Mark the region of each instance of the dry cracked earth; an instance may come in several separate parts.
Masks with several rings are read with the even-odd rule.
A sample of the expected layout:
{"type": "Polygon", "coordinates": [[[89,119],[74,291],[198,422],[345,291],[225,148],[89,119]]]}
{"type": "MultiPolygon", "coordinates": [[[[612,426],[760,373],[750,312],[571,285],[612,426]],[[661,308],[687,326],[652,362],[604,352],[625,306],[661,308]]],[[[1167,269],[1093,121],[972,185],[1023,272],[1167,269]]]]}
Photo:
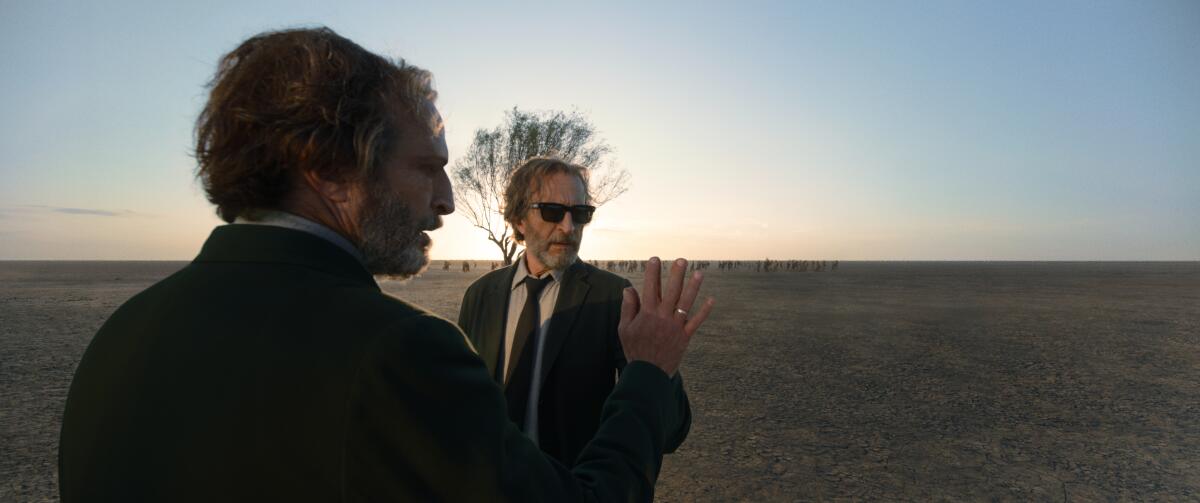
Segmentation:
{"type": "MultiPolygon", "coordinates": [[[[1195,501],[1200,499],[1200,263],[843,263],[836,273],[709,271],[703,292],[716,298],[719,306],[694,341],[682,369],[693,407],[694,427],[680,451],[667,457],[658,485],[658,501],[1195,501]]],[[[55,464],[58,427],[71,375],[91,336],[112,311],[130,296],[183,265],[179,263],[0,263],[0,501],[57,501],[55,464]]],[[[463,289],[480,273],[436,270],[408,283],[383,281],[384,289],[455,320],[463,289]]],[[[640,273],[628,277],[640,286],[640,273]]]]}

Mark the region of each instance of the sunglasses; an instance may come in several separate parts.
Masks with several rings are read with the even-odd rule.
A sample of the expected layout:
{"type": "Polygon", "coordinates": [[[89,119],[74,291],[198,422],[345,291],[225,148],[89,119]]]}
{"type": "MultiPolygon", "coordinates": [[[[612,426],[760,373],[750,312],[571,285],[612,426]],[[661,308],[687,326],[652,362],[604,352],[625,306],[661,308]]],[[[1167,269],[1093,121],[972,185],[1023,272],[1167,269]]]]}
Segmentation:
{"type": "Polygon", "coordinates": [[[569,210],[571,214],[572,220],[575,224],[585,224],[589,223],[596,208],[589,205],[578,205],[570,206],[554,203],[532,203],[531,208],[539,209],[541,218],[546,221],[552,223],[560,222],[564,217],[565,213],[569,210]]]}

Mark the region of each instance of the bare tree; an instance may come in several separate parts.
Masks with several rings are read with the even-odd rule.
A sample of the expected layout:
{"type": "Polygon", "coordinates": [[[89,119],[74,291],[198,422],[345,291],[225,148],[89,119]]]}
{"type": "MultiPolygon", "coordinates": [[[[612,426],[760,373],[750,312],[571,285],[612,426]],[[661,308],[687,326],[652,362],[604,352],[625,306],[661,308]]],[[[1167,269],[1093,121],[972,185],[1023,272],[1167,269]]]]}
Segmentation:
{"type": "Polygon", "coordinates": [[[493,129],[478,129],[468,151],[453,164],[456,205],[473,224],[487,233],[487,239],[500,248],[505,265],[511,264],[518,247],[512,235],[512,229],[503,217],[503,195],[513,171],[526,159],[537,156],[552,156],[590,169],[589,186],[592,205],[599,206],[625,193],[631,177],[626,170],[615,165],[611,159],[612,148],[598,137],[594,126],[586,117],[575,111],[525,112],[515,107],[506,114],[503,124],[493,129]]]}

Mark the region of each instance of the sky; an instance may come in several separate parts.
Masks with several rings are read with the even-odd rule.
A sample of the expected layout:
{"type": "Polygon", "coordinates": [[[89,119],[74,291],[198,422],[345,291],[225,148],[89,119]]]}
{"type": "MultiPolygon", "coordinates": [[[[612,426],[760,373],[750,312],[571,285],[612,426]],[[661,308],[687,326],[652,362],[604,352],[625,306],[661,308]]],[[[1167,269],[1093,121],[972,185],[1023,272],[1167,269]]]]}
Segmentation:
{"type": "MultiPolygon", "coordinates": [[[[589,117],[632,178],[630,191],[600,208],[585,232],[580,256],[586,259],[644,258],[653,255],[699,259],[976,260],[1200,260],[1200,1],[645,2],[252,2],[191,1],[91,2],[0,0],[0,243],[0,259],[189,260],[219,221],[194,176],[192,128],[219,58],[249,36],[276,28],[325,25],[376,53],[404,59],[434,72],[452,162],[466,150],[475,129],[499,125],[507,109],[577,110],[589,117]]],[[[434,235],[434,259],[499,259],[498,250],[460,214],[452,214],[434,235]]]]}

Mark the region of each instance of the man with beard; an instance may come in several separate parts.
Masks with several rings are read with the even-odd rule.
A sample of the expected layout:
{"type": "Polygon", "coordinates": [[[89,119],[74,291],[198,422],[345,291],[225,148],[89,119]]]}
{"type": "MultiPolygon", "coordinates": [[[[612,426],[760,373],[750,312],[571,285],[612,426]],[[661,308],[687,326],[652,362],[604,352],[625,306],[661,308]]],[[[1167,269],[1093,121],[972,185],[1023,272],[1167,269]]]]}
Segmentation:
{"type": "Polygon", "coordinates": [[[544,501],[651,500],[667,436],[683,422],[671,381],[691,337],[712,308],[709,300],[691,320],[677,313],[693,305],[700,281],[684,283],[683,270],[674,268],[664,292],[656,275],[646,281],[640,296],[631,288],[624,295],[620,332],[629,364],[605,406],[603,423],[579,465],[569,469],[542,454],[508,419],[503,395],[458,327],[415,306],[381,292],[372,275],[408,278],[428,265],[429,232],[454,210],[444,133],[428,71],[379,57],[325,28],[264,33],[248,40],[222,59],[196,127],[198,175],[225,225],[215,228],[193,263],[126,301],[98,331],[80,362],[66,402],[59,449],[59,481],[63,501],[544,501]]]}
{"type": "MultiPolygon", "coordinates": [[[[513,172],[505,192],[504,218],[512,226],[515,240],[525,244],[525,251],[512,265],[486,274],[468,288],[460,310],[459,324],[476,347],[498,384],[504,389],[510,417],[541,449],[566,465],[574,465],[599,428],[604,405],[627,361],[618,333],[623,290],[631,285],[627,279],[592,266],[577,257],[584,227],[591,219],[595,208],[589,205],[587,169],[555,158],[530,158],[513,172]]],[[[690,428],[690,408],[679,374],[672,377],[678,415],[683,419],[676,430],[669,432],[665,452],[672,452],[684,441],[690,428]]]]}

